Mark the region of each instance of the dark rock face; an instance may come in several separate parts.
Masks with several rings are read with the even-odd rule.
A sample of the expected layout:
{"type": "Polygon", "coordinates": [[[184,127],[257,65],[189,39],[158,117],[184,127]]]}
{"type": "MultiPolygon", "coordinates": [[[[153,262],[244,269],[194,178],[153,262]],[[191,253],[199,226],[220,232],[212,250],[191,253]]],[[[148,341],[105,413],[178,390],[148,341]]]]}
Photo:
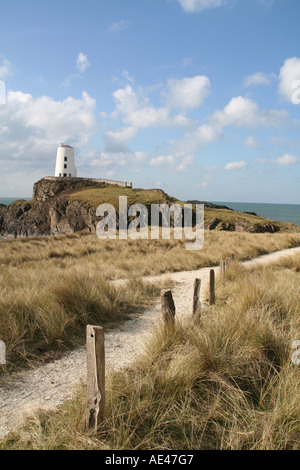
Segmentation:
{"type": "Polygon", "coordinates": [[[21,200],[13,203],[5,209],[1,208],[0,225],[0,235],[8,237],[24,237],[34,235],[49,235],[49,222],[47,216],[46,210],[41,208],[34,204],[21,200]]]}
{"type": "Polygon", "coordinates": [[[0,235],[9,238],[49,235],[55,235],[80,231],[90,232],[95,231],[96,223],[96,212],[94,208],[79,202],[68,198],[67,193],[71,190],[79,189],[83,186],[92,185],[99,187],[107,186],[102,183],[93,183],[87,180],[78,180],[74,179],[66,180],[50,178],[41,180],[34,185],[33,194],[33,200],[29,202],[22,200],[14,202],[8,206],[0,205],[0,235]]]}
{"type": "Polygon", "coordinates": [[[232,211],[234,210],[224,205],[219,205],[212,203],[207,202],[205,201],[193,200],[189,200],[185,202],[187,203],[185,204],[203,204],[204,206],[204,208],[219,209],[223,209],[232,211]]]}

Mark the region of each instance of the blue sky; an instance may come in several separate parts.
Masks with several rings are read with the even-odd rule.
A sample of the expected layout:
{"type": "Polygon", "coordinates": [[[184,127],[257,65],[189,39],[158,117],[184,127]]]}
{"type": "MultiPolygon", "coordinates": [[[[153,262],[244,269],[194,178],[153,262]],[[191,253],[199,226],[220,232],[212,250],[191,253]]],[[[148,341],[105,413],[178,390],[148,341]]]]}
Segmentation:
{"type": "Polygon", "coordinates": [[[78,176],[108,178],[132,182],[134,187],[159,188],[183,200],[196,199],[211,201],[283,203],[299,203],[300,151],[300,36],[299,32],[300,0],[6,0],[2,0],[0,23],[0,197],[31,197],[34,181],[54,173],[57,146],[62,142],[74,146],[78,176]]]}

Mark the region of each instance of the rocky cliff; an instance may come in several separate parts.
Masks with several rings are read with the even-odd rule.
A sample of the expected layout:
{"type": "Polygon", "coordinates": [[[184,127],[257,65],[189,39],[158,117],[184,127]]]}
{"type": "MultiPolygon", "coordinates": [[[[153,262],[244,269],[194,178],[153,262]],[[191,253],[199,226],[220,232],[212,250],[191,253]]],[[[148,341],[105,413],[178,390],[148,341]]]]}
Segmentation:
{"type": "Polygon", "coordinates": [[[33,199],[29,203],[23,200],[15,201],[8,206],[0,205],[0,235],[4,237],[12,238],[45,235],[54,235],[66,233],[71,233],[79,231],[94,231],[96,223],[96,211],[93,207],[75,200],[70,199],[69,195],[73,192],[88,187],[93,187],[102,188],[108,185],[104,183],[93,182],[93,180],[75,178],[69,179],[45,178],[35,183],[33,190],[33,199]]]}
{"type": "MultiPolygon", "coordinates": [[[[134,189],[130,187],[121,187],[98,180],[79,178],[59,178],[47,177],[34,184],[32,201],[28,202],[23,200],[16,201],[8,206],[0,205],[0,236],[10,238],[66,234],[82,231],[87,232],[94,232],[99,219],[96,216],[96,209],[100,203],[111,203],[117,208],[119,195],[126,195],[128,199],[128,206],[134,203],[145,204],[149,211],[150,204],[161,204],[166,203],[170,205],[179,201],[169,196],[161,190],[157,189],[152,190],[134,189]]],[[[250,214],[243,214],[226,207],[216,206],[205,202],[205,228],[211,230],[241,231],[254,232],[271,232],[284,231],[299,232],[300,228],[296,225],[272,221],[250,214]]]]}

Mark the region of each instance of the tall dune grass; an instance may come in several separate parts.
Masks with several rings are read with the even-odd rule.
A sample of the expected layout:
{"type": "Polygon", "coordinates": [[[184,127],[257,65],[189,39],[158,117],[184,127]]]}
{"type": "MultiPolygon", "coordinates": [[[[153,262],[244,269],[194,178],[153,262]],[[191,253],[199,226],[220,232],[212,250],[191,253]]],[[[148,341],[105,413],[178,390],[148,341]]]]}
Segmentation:
{"type": "Polygon", "coordinates": [[[0,300],[0,337],[6,344],[8,366],[4,369],[11,369],[13,364],[35,359],[44,352],[44,358],[51,358],[50,351],[65,351],[66,348],[73,347],[84,341],[86,323],[99,324],[108,329],[125,320],[147,304],[153,296],[158,295],[163,283],[149,284],[136,279],[132,279],[122,286],[116,287],[109,282],[103,279],[101,275],[96,276],[83,271],[61,273],[58,279],[50,268],[47,272],[41,272],[37,278],[34,273],[28,277],[28,271],[18,273],[18,277],[9,275],[2,289],[0,300]]]}
{"type": "Polygon", "coordinates": [[[166,330],[160,325],[150,334],[146,349],[142,356],[131,366],[116,373],[109,373],[107,379],[107,404],[106,419],[96,433],[84,431],[84,420],[86,404],[85,387],[70,401],[54,412],[35,415],[20,429],[6,438],[0,445],[2,449],[159,449],[174,450],[178,449],[269,450],[299,450],[300,422],[300,368],[291,361],[293,341],[300,339],[300,272],[295,267],[299,266],[300,255],[290,261],[280,261],[277,265],[246,269],[235,263],[224,278],[217,278],[216,289],[216,305],[202,310],[201,319],[189,317],[182,321],[177,320],[173,330],[166,330]]]}
{"type": "Polygon", "coordinates": [[[115,279],[157,274],[182,270],[189,270],[219,264],[220,260],[234,253],[240,260],[253,258],[257,256],[282,249],[300,246],[300,235],[296,233],[256,234],[244,232],[229,232],[205,231],[205,239],[203,249],[195,251],[187,251],[185,240],[114,240],[99,240],[95,234],[78,233],[74,234],[50,237],[36,237],[31,239],[1,240],[0,245],[0,264],[1,268],[0,279],[6,276],[7,268],[42,270],[55,269],[59,270],[64,269],[81,270],[84,263],[85,269],[102,274],[104,279],[115,279]]]}
{"type": "Polygon", "coordinates": [[[87,322],[95,322],[105,327],[110,327],[141,305],[141,299],[147,299],[158,293],[158,289],[137,281],[141,276],[193,269],[219,264],[220,260],[233,253],[241,259],[248,259],[263,254],[281,249],[300,245],[300,234],[258,234],[217,232],[205,231],[205,245],[200,251],[186,251],[184,240],[99,240],[95,234],[80,234],[12,240],[0,240],[0,339],[6,342],[9,363],[14,363],[19,360],[33,358],[43,353],[45,357],[52,357],[53,351],[66,348],[84,338],[84,327],[87,322]],[[133,280],[128,286],[113,286],[108,282],[120,278],[133,280]]]}

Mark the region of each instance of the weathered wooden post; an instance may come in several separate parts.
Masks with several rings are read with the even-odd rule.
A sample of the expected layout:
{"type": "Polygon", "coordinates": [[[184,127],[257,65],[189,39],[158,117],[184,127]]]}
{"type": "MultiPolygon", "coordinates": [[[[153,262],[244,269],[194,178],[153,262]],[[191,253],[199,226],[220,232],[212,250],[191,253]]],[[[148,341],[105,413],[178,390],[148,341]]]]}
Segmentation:
{"type": "Polygon", "coordinates": [[[201,311],[200,293],[201,283],[201,279],[195,279],[194,284],[193,303],[193,315],[200,315],[201,311]]]}
{"type": "Polygon", "coordinates": [[[223,260],[221,260],[220,265],[220,271],[222,276],[226,275],[225,274],[225,261],[223,260]]]}
{"type": "Polygon", "coordinates": [[[227,257],[225,260],[225,268],[226,270],[230,268],[230,257],[227,257]]]}
{"type": "Polygon", "coordinates": [[[210,271],[209,294],[209,304],[211,305],[215,303],[215,272],[212,268],[210,271]]]}
{"type": "Polygon", "coordinates": [[[235,260],[235,254],[232,254],[231,257],[231,261],[234,262],[235,260]]]}
{"type": "Polygon", "coordinates": [[[87,325],[86,332],[86,343],[87,365],[87,412],[86,423],[87,429],[96,429],[104,418],[105,412],[105,358],[104,335],[104,331],[102,327],[87,325]]]}
{"type": "Polygon", "coordinates": [[[0,365],[5,365],[6,363],[6,346],[4,341],[0,340],[0,365]]]}
{"type": "Polygon", "coordinates": [[[175,323],[175,306],[171,290],[162,290],[161,293],[161,297],[162,315],[165,325],[171,325],[175,323]]]}

